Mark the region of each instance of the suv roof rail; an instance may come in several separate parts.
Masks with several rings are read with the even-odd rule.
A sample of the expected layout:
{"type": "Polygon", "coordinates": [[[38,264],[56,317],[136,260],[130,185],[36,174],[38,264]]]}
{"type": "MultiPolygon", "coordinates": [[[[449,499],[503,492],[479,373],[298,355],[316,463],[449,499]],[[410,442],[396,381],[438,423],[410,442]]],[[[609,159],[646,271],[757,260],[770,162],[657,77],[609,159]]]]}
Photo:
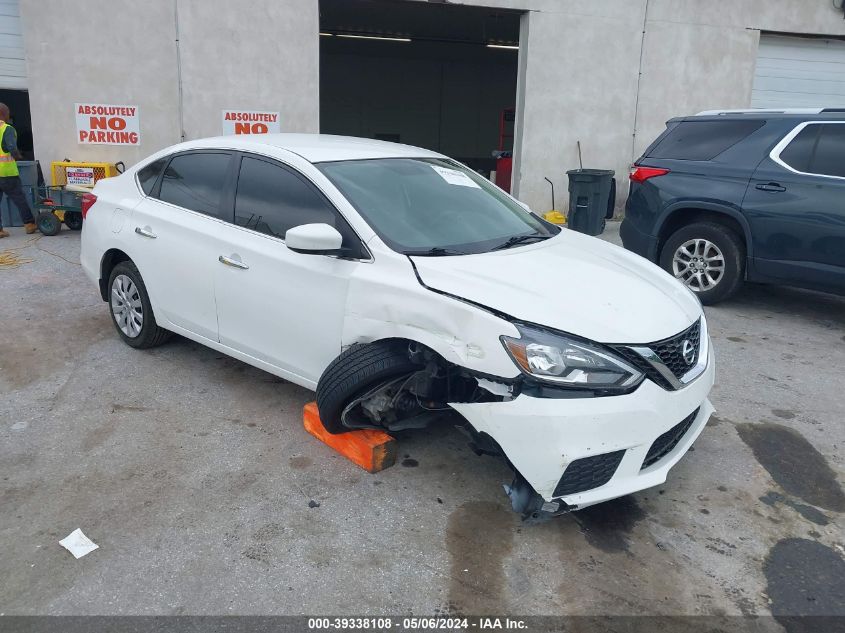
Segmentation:
{"type": "Polygon", "coordinates": [[[845,108],[823,108],[818,107],[814,108],[791,108],[769,109],[738,109],[710,110],[699,112],[694,116],[711,116],[733,114],[818,114],[828,112],[844,112],[845,108]]]}

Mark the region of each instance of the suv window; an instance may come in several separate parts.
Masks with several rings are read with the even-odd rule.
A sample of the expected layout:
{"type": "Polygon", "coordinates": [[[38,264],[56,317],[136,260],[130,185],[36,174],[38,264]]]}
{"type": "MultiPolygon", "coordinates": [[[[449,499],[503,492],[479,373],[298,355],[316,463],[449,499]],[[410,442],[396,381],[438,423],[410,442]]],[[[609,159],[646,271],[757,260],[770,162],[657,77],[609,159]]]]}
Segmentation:
{"type": "Polygon", "coordinates": [[[808,125],[802,130],[798,134],[780,154],[780,159],[790,167],[797,171],[804,173],[841,177],[845,177],[845,124],[819,123],[813,123],[808,125]]]}
{"type": "Polygon", "coordinates": [[[764,125],[766,120],[722,120],[718,121],[682,121],[670,130],[666,134],[649,153],[649,157],[661,159],[692,160],[706,161],[714,158],[764,125]]]}
{"type": "Polygon", "coordinates": [[[164,171],[158,196],[160,200],[216,218],[227,219],[221,209],[221,203],[228,173],[230,157],[229,153],[192,152],[174,156],[164,171]]]}
{"type": "Polygon", "coordinates": [[[845,177],[845,124],[824,124],[810,127],[816,127],[820,128],[819,136],[810,170],[812,173],[832,176],[845,177]]]}
{"type": "Polygon", "coordinates": [[[359,257],[360,242],[352,229],[323,195],[302,176],[287,168],[267,160],[244,156],[241,164],[235,199],[235,224],[262,233],[283,239],[287,230],[296,226],[313,223],[326,223],[337,229],[344,238],[343,245],[355,249],[355,257],[359,257]]]}
{"type": "Polygon", "coordinates": [[[780,159],[785,163],[797,171],[802,172],[809,172],[812,159],[818,139],[819,125],[808,125],[798,134],[780,154],[780,159]]]}
{"type": "Polygon", "coordinates": [[[165,157],[157,160],[144,167],[137,172],[137,176],[138,182],[141,188],[146,195],[150,195],[161,172],[169,157],[165,157]]]}

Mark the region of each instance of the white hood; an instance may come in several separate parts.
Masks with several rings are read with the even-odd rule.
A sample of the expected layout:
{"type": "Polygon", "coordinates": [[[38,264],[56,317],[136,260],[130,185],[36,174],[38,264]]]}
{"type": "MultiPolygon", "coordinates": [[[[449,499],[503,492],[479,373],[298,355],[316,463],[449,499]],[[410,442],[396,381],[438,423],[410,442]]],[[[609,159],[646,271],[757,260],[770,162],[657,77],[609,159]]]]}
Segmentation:
{"type": "Polygon", "coordinates": [[[411,257],[425,286],[493,308],[518,319],[553,328],[603,343],[649,343],[675,335],[691,325],[703,313],[700,304],[682,284],[647,260],[609,243],[564,229],[558,236],[540,243],[476,255],[436,257],[411,257]]]}

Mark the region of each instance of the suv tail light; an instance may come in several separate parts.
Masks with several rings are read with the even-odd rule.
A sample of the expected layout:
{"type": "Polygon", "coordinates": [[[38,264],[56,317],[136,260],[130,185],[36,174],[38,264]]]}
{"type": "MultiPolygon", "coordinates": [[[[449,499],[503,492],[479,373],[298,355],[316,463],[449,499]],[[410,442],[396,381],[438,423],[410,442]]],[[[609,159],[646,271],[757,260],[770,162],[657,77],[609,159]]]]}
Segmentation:
{"type": "Polygon", "coordinates": [[[82,195],[81,204],[81,211],[83,219],[85,219],[90,209],[97,200],[97,196],[92,193],[86,193],[82,195]]]}
{"type": "Polygon", "coordinates": [[[671,170],[660,168],[637,166],[636,165],[632,167],[628,178],[633,182],[641,183],[651,178],[667,174],[671,170]]]}

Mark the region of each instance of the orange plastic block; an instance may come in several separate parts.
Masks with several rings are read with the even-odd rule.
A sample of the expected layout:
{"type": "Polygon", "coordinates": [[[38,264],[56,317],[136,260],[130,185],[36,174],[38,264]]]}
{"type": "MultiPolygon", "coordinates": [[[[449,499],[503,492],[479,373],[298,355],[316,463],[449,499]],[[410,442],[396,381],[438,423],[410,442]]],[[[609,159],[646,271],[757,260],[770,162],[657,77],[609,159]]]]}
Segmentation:
{"type": "Polygon", "coordinates": [[[306,431],[354,463],[371,473],[375,473],[394,465],[397,453],[397,442],[393,437],[381,431],[365,429],[351,431],[340,434],[332,434],[327,431],[320,419],[318,410],[315,402],[310,402],[305,405],[303,412],[303,420],[306,431]]]}

